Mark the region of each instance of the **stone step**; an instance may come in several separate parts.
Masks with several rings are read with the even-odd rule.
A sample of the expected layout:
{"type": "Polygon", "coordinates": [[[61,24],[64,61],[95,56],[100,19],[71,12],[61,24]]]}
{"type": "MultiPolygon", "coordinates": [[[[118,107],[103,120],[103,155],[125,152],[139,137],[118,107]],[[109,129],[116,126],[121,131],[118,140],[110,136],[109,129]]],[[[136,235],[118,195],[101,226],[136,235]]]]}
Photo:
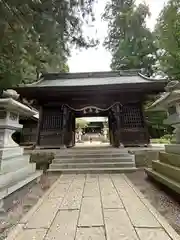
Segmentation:
{"type": "Polygon", "coordinates": [[[102,173],[100,172],[105,173],[121,173],[132,172],[137,171],[137,168],[136,167],[124,168],[105,168],[101,167],[103,168],[88,168],[66,169],[59,168],[57,169],[49,169],[48,171],[52,172],[56,172],[73,173],[102,173]]]}
{"type": "Polygon", "coordinates": [[[112,154],[100,152],[101,153],[96,154],[98,153],[81,153],[75,154],[77,153],[60,154],[56,154],[55,157],[58,158],[84,158],[84,157],[87,158],[93,158],[91,157],[95,158],[104,157],[102,158],[117,157],[123,157],[130,156],[130,154],[128,153],[123,153],[125,154],[119,153],[112,153],[112,154]]]}
{"type": "Polygon", "coordinates": [[[105,146],[107,147],[88,147],[85,149],[84,147],[80,148],[66,149],[56,152],[55,157],[50,166],[49,171],[62,171],[69,172],[67,171],[75,172],[102,171],[115,171],[117,170],[123,172],[127,170],[134,171],[135,167],[135,163],[134,156],[128,153],[127,149],[122,148],[116,149],[105,146]]]}
{"type": "Polygon", "coordinates": [[[149,168],[146,168],[145,171],[147,174],[149,176],[153,178],[157,181],[163,184],[171,189],[177,193],[180,194],[180,183],[179,183],[164,175],[153,170],[149,168]]]}
{"type": "Polygon", "coordinates": [[[131,162],[133,161],[134,163],[134,158],[133,160],[132,156],[124,157],[117,157],[119,158],[112,157],[114,158],[107,156],[109,157],[103,158],[85,158],[87,157],[77,159],[73,158],[55,158],[53,159],[53,163],[73,163],[90,162],[112,162],[112,161],[116,162],[120,162],[122,161],[127,162],[131,162]]]}
{"type": "Polygon", "coordinates": [[[102,153],[108,153],[112,154],[115,153],[124,154],[128,153],[128,150],[126,149],[111,149],[102,148],[98,149],[78,149],[80,150],[74,149],[65,149],[58,151],[56,151],[57,156],[59,154],[71,154],[69,153],[76,154],[82,154],[97,153],[97,154],[102,153]]]}
{"type": "Polygon", "coordinates": [[[16,170],[17,171],[9,172],[2,172],[1,170],[0,175],[0,188],[2,188],[14,182],[20,181],[19,180],[24,178],[28,175],[35,172],[36,168],[36,164],[35,163],[31,163],[24,167],[16,170]]]}
{"type": "Polygon", "coordinates": [[[81,163],[67,163],[69,164],[61,163],[57,164],[53,163],[50,165],[50,169],[75,169],[80,168],[78,169],[85,168],[114,168],[118,168],[135,167],[135,164],[132,162],[114,162],[98,163],[94,163],[85,162],[81,163]]]}
{"type": "Polygon", "coordinates": [[[86,145],[82,144],[81,146],[75,146],[72,148],[69,149],[72,150],[92,150],[90,149],[95,150],[93,149],[98,150],[105,150],[103,149],[108,150],[118,150],[123,149],[121,150],[125,149],[123,147],[115,148],[107,144],[108,145],[86,145]]]}
{"type": "Polygon", "coordinates": [[[23,178],[18,180],[18,181],[12,183],[2,188],[0,188],[0,200],[4,198],[17,190],[21,188],[27,184],[38,178],[42,175],[43,172],[41,171],[36,171],[27,175],[23,178]]]}
{"type": "Polygon", "coordinates": [[[21,156],[17,156],[12,158],[6,159],[1,162],[1,171],[5,172],[14,171],[25,166],[29,163],[30,157],[29,155],[23,155],[21,156]]]}
{"type": "Polygon", "coordinates": [[[175,154],[163,152],[160,152],[159,155],[159,160],[162,162],[175,166],[180,167],[180,156],[179,154],[175,154]]]}
{"type": "Polygon", "coordinates": [[[173,166],[170,165],[159,161],[152,161],[152,169],[157,172],[162,174],[178,182],[180,182],[180,168],[173,166]]]}

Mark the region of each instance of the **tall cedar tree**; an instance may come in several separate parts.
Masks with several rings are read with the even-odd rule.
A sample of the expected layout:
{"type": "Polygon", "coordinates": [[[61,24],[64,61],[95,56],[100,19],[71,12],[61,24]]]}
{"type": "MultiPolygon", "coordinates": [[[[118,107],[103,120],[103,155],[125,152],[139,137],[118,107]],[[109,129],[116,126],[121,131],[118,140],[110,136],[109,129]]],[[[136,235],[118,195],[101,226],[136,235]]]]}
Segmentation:
{"type": "Polygon", "coordinates": [[[153,34],[151,32],[146,26],[146,19],[150,14],[149,9],[147,5],[143,4],[136,6],[134,0],[113,0],[107,4],[103,18],[108,22],[108,35],[104,43],[105,47],[112,53],[112,57],[111,68],[114,70],[119,70],[140,69],[144,75],[149,76],[153,75],[153,66],[156,60],[156,47],[155,47],[153,34]]]}

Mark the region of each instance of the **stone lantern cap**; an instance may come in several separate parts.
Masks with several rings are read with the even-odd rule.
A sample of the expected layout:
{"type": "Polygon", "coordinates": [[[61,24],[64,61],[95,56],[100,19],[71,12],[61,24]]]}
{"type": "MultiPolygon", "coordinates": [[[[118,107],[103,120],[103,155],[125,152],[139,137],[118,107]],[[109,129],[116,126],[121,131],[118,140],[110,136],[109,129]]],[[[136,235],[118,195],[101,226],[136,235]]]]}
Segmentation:
{"type": "Polygon", "coordinates": [[[11,98],[1,98],[0,101],[0,108],[5,109],[5,110],[19,114],[21,116],[33,116],[38,113],[36,112],[38,111],[33,110],[27,106],[11,98]]]}
{"type": "Polygon", "coordinates": [[[168,108],[174,105],[178,102],[180,102],[180,82],[178,81],[170,81],[165,88],[166,92],[163,93],[151,106],[147,108],[147,111],[167,111],[168,108]]]}

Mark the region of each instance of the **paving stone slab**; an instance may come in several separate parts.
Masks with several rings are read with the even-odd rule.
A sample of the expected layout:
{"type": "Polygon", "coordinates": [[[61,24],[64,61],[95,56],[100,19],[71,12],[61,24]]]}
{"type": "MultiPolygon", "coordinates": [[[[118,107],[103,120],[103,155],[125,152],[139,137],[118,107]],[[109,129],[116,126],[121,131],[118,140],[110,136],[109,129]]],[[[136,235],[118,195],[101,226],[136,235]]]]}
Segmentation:
{"type": "Polygon", "coordinates": [[[59,183],[68,183],[72,182],[75,177],[75,174],[62,174],[60,177],[59,181],[61,182],[59,183]]]}
{"type": "Polygon", "coordinates": [[[85,177],[80,180],[75,179],[72,183],[69,189],[68,190],[67,194],[64,199],[63,201],[60,209],[72,209],[70,210],[76,209],[80,209],[80,208],[82,197],[84,187],[85,177]]]}
{"type": "Polygon", "coordinates": [[[139,240],[135,231],[129,219],[125,210],[123,209],[105,209],[104,212],[105,225],[107,237],[107,240],[139,240]]]}
{"type": "Polygon", "coordinates": [[[164,230],[165,229],[157,229],[141,228],[136,228],[137,233],[140,239],[141,240],[171,240],[171,239],[164,230]]]}
{"type": "Polygon", "coordinates": [[[85,184],[83,196],[87,197],[87,196],[91,197],[95,196],[99,197],[100,195],[99,189],[98,178],[97,180],[92,182],[87,182],[87,180],[85,184]]]}
{"type": "Polygon", "coordinates": [[[99,181],[101,194],[102,200],[103,208],[123,208],[123,205],[121,200],[117,193],[116,189],[115,189],[111,180],[108,175],[107,178],[101,178],[100,176],[99,181]]]}
{"type": "Polygon", "coordinates": [[[134,196],[128,197],[123,197],[121,198],[125,208],[132,222],[135,227],[152,227],[156,228],[162,227],[154,216],[142,202],[138,197],[133,195],[134,196]]]}
{"type": "Polygon", "coordinates": [[[111,195],[117,193],[117,192],[112,182],[110,176],[109,178],[109,174],[107,177],[101,176],[99,178],[99,182],[101,193],[101,195],[107,196],[105,195],[111,195]]]}
{"type": "Polygon", "coordinates": [[[74,240],[76,232],[77,221],[78,219],[79,211],[77,210],[68,211],[64,210],[65,211],[59,211],[52,224],[45,238],[45,240],[74,240]]]}
{"type": "Polygon", "coordinates": [[[86,178],[86,174],[80,173],[82,174],[76,174],[74,180],[78,182],[78,181],[82,181],[86,178]]]}
{"type": "Polygon", "coordinates": [[[63,202],[60,208],[62,210],[67,210],[65,209],[73,210],[80,209],[81,201],[82,198],[82,194],[83,190],[81,191],[73,192],[69,192],[63,201],[63,202]]]}
{"type": "Polygon", "coordinates": [[[125,179],[128,184],[133,190],[140,199],[143,199],[147,197],[142,193],[140,191],[130,180],[128,177],[123,174],[124,179],[125,179]]]}
{"type": "Polygon", "coordinates": [[[106,174],[99,174],[99,179],[103,181],[103,180],[107,180],[110,179],[110,174],[108,173],[104,173],[106,174]]]}
{"type": "Polygon", "coordinates": [[[62,202],[62,198],[54,198],[44,201],[43,203],[35,213],[31,216],[26,225],[26,228],[49,228],[57,212],[60,208],[61,202],[62,202]]]}
{"type": "Polygon", "coordinates": [[[103,226],[103,222],[102,211],[100,197],[84,197],[82,200],[82,204],[80,214],[79,223],[78,221],[78,226],[90,226],[88,227],[95,226],[103,226]]]}
{"type": "Polygon", "coordinates": [[[117,194],[112,194],[110,195],[102,196],[102,204],[104,209],[115,209],[124,208],[123,204],[122,203],[122,202],[117,194]]]}
{"type": "Polygon", "coordinates": [[[70,183],[59,183],[51,192],[48,197],[49,198],[63,198],[67,192],[70,186],[70,183]]]}
{"type": "Polygon", "coordinates": [[[93,174],[87,174],[86,177],[86,182],[91,182],[99,180],[98,179],[99,174],[95,174],[91,173],[93,174]]]}
{"type": "Polygon", "coordinates": [[[115,173],[111,174],[110,175],[109,174],[110,178],[116,179],[120,181],[124,181],[124,177],[123,174],[113,174],[115,173]]]}
{"type": "Polygon", "coordinates": [[[20,234],[16,236],[16,240],[44,240],[44,238],[47,232],[47,229],[25,229],[25,230],[20,233],[20,234]]]}
{"type": "Polygon", "coordinates": [[[105,235],[105,231],[103,227],[93,227],[91,228],[79,228],[77,229],[76,238],[75,240],[106,240],[105,235]]]}
{"type": "Polygon", "coordinates": [[[111,175],[112,177],[112,181],[118,192],[120,197],[124,196],[125,197],[133,198],[134,195],[136,197],[137,196],[133,189],[129,186],[125,179],[121,178],[118,179],[117,176],[115,179],[115,177],[111,175]]]}
{"type": "Polygon", "coordinates": [[[45,193],[32,208],[26,213],[20,221],[20,223],[27,223],[27,222],[33,214],[37,211],[44,201],[48,199],[48,197],[51,193],[53,190],[54,189],[56,188],[57,185],[58,187],[59,181],[60,178],[56,180],[50,188],[51,189],[46,190],[48,191],[46,192],[45,193]]]}

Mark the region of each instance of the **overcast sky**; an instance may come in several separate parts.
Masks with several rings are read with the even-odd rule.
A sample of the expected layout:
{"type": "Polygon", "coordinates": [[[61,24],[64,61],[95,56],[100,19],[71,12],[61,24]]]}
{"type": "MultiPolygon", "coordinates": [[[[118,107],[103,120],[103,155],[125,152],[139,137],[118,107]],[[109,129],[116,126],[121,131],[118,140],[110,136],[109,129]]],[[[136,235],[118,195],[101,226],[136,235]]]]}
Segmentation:
{"type": "MultiPolygon", "coordinates": [[[[84,49],[80,51],[74,50],[72,51],[72,55],[68,62],[68,64],[70,68],[70,72],[81,72],[102,71],[106,71],[110,70],[110,68],[111,56],[109,52],[105,50],[101,43],[96,49],[90,49],[86,50],[84,49]]],[[[84,31],[90,36],[96,36],[101,42],[102,43],[104,39],[107,34],[107,23],[102,21],[101,19],[101,15],[104,9],[107,0],[98,0],[98,4],[96,5],[95,10],[96,21],[95,23],[96,29],[93,27],[85,27],[84,31]]],[[[152,29],[153,29],[156,22],[156,20],[160,12],[164,5],[168,0],[145,0],[145,2],[149,5],[151,13],[151,18],[147,20],[147,26],[152,29]]],[[[137,4],[143,2],[143,0],[136,0],[137,4]]]]}

